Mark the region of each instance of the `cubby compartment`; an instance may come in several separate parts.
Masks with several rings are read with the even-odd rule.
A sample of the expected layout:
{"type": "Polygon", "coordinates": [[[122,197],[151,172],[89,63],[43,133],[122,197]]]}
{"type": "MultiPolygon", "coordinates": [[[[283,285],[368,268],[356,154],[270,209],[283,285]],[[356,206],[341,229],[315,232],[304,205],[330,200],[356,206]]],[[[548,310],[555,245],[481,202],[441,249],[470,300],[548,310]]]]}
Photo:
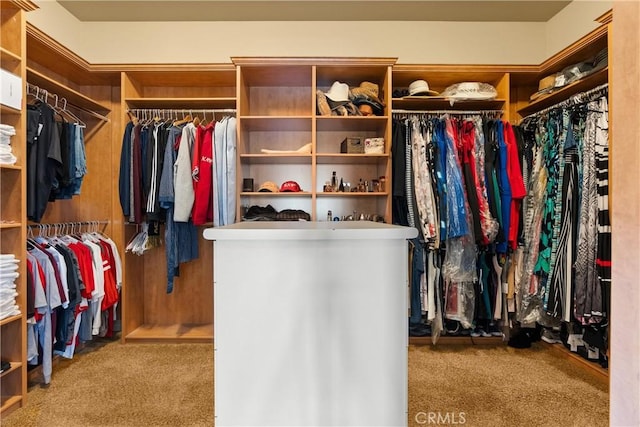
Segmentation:
{"type": "Polygon", "coordinates": [[[313,99],[312,80],[312,67],[307,65],[285,65],[281,66],[269,65],[256,65],[251,63],[246,65],[241,60],[233,59],[235,63],[239,65],[239,77],[238,86],[239,116],[310,116],[313,99]]]}

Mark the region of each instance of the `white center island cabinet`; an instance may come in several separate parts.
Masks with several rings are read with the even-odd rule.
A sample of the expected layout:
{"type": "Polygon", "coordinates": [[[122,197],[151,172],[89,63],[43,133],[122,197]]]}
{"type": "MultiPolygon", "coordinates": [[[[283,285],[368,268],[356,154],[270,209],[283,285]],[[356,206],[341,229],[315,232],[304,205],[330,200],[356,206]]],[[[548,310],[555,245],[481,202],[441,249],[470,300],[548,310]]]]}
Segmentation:
{"type": "Polygon", "coordinates": [[[417,229],[366,221],[346,222],[243,222],[204,230],[203,235],[214,243],[214,267],[215,426],[405,426],[407,422],[408,398],[407,362],[408,328],[407,288],[408,264],[407,239],[416,237],[417,229]]]}

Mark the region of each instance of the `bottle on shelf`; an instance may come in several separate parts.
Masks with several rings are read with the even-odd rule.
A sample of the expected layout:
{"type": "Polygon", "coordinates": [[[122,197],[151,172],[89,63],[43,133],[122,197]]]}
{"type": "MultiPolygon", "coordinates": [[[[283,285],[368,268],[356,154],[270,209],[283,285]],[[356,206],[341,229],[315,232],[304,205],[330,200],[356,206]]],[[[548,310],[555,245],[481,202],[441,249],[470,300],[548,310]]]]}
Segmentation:
{"type": "Polygon", "coordinates": [[[336,171],[333,171],[332,173],[331,182],[331,186],[334,192],[338,190],[338,185],[336,171]]]}
{"type": "Polygon", "coordinates": [[[330,221],[328,222],[332,221],[332,211],[330,210],[328,210],[327,217],[327,221],[330,221]]]}
{"type": "Polygon", "coordinates": [[[343,181],[343,177],[342,179],[341,177],[340,182],[338,189],[339,192],[344,192],[345,190],[345,186],[343,181]]]}

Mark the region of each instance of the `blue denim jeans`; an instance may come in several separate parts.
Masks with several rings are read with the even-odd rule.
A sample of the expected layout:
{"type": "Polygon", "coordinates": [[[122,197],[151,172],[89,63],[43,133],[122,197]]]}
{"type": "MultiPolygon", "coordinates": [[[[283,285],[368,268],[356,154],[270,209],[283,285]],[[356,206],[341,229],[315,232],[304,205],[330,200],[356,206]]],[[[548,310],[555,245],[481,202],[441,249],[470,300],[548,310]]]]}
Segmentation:
{"type": "Polygon", "coordinates": [[[413,248],[412,271],[411,277],[410,308],[411,313],[409,321],[411,325],[421,323],[422,313],[422,305],[420,288],[422,275],[425,271],[424,256],[424,248],[422,243],[416,238],[411,240],[413,248]]]}

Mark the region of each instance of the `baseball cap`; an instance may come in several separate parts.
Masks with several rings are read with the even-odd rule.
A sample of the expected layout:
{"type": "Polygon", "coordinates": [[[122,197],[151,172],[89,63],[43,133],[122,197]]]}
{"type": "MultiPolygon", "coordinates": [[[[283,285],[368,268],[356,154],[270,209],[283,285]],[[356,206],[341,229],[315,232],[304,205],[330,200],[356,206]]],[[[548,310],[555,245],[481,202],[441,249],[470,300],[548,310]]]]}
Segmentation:
{"type": "Polygon", "coordinates": [[[298,192],[302,191],[300,187],[297,182],[293,181],[287,181],[282,184],[280,188],[280,192],[298,192]]]}
{"type": "Polygon", "coordinates": [[[279,192],[278,185],[271,181],[266,181],[259,186],[258,192],[279,192]]]}

